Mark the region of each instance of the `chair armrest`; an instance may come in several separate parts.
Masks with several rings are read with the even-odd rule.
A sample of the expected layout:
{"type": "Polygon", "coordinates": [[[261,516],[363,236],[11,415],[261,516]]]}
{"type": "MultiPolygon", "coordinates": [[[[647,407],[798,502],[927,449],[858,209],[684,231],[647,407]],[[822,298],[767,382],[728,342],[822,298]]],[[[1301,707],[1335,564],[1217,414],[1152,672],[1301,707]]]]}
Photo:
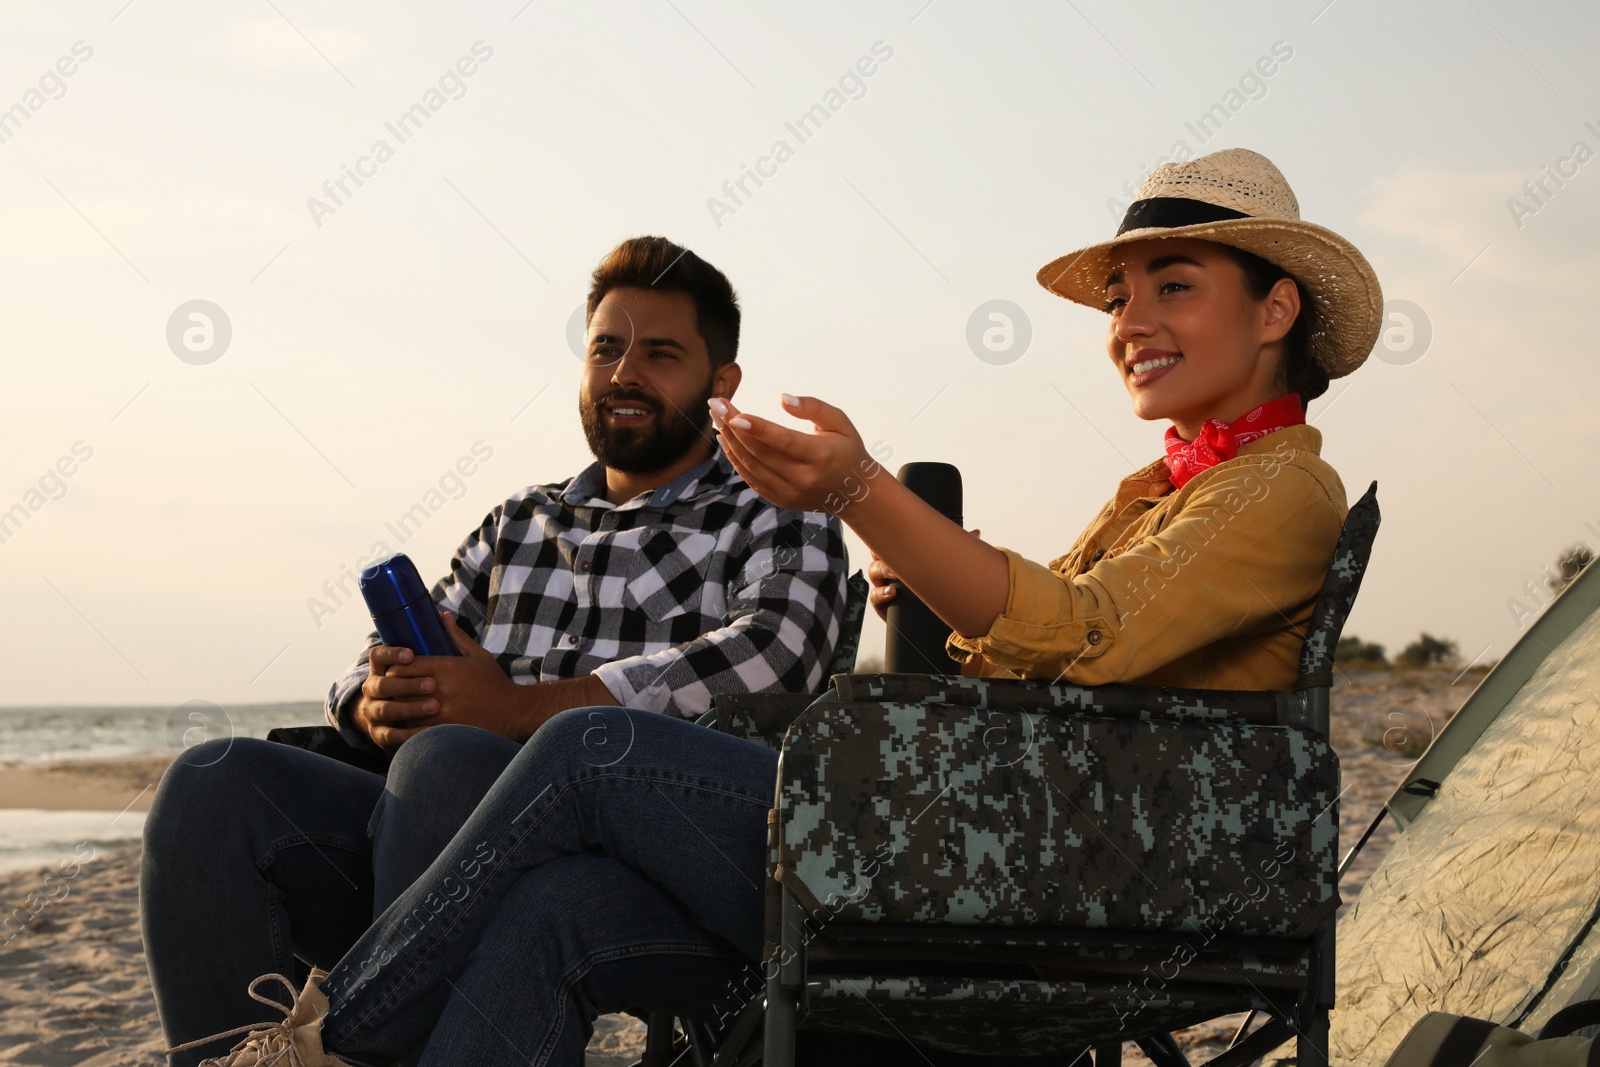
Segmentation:
{"type": "Polygon", "coordinates": [[[1274,691],[1239,691],[1113,684],[1091,687],[1034,680],[915,674],[836,675],[830,680],[839,702],[889,702],[968,707],[977,710],[1001,710],[1066,713],[1154,720],[1158,719],[1249,723],[1259,725],[1286,725],[1295,702],[1291,694],[1274,691]]]}
{"type": "Polygon", "coordinates": [[[715,696],[713,700],[713,709],[706,724],[719,731],[753,741],[773,749],[778,748],[788,727],[810,704],[820,698],[814,693],[751,693],[715,696]]]}
{"type": "Polygon", "coordinates": [[[373,773],[385,775],[393,755],[376,749],[358,749],[348,743],[333,726],[275,727],[267,732],[267,740],[319,754],[373,773]]]}

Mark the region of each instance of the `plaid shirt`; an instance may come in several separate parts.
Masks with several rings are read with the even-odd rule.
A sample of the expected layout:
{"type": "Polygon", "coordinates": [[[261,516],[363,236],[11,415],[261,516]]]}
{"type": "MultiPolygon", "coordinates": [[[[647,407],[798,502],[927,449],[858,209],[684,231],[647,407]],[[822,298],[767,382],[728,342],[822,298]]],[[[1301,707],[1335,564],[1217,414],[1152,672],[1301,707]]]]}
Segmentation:
{"type": "MultiPolygon", "coordinates": [[[[454,613],[461,627],[493,655],[512,681],[522,685],[595,673],[621,705],[691,718],[707,711],[715,694],[768,691],[812,691],[819,686],[838,642],[846,598],[846,553],[839,522],[833,515],[779,509],[763,500],[738,477],[719,450],[714,457],[665,486],[616,506],[605,501],[604,469],[598,462],[567,482],[526,488],[492,510],[454,553],[448,574],[430,590],[435,604],[454,613]]],[[[352,667],[332,685],[324,706],[328,718],[352,744],[371,745],[350,718],[369,670],[368,654],[380,641],[375,631],[352,667]]]]}

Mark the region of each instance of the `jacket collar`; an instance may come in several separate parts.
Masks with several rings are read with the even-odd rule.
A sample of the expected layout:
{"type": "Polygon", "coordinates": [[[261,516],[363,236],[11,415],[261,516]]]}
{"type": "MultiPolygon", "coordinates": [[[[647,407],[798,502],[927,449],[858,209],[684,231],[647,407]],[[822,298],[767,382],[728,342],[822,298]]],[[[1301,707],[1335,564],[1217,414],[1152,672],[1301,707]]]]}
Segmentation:
{"type": "MultiPolygon", "coordinates": [[[[1274,452],[1282,446],[1319,455],[1322,437],[1319,429],[1307,423],[1280,428],[1262,437],[1239,446],[1237,456],[1274,452]]],[[[1169,469],[1164,458],[1158,459],[1123,479],[1119,486],[1117,501],[1118,508],[1133,499],[1164,496],[1173,490],[1169,469]]]]}

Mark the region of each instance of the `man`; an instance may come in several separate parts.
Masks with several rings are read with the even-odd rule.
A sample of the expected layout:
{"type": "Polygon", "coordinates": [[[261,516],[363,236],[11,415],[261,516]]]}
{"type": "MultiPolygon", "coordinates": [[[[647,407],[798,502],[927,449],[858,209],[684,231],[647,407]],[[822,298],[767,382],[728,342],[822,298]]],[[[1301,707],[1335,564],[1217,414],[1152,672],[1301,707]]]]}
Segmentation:
{"type": "MultiPolygon", "coordinates": [[[[377,635],[330,691],[326,713],[351,744],[392,751],[436,724],[469,725],[480,730],[441,732],[425,760],[404,761],[388,779],[267,741],[210,742],[185,752],[164,777],[146,823],[141,889],[142,927],[165,1037],[174,1045],[271,1017],[272,1009],[248,999],[244,990],[257,975],[306,973],[294,960],[329,967],[439,853],[518,749],[546,720],[565,709],[611,705],[693,719],[720,693],[815,689],[838,641],[846,594],[844,545],[834,516],[774,509],[743,484],[714,444],[707,401],[733,397],[742,373],[736,360],[740,311],[729,280],[695,254],[659,237],[624,241],[601,262],[592,279],[578,409],[595,464],[566,482],[523,489],[495,508],[463,542],[432,593],[460,657],[424,657],[378,643],[377,635]]],[[[219,1046],[178,1052],[173,1063],[190,1065],[219,1046]]]]}

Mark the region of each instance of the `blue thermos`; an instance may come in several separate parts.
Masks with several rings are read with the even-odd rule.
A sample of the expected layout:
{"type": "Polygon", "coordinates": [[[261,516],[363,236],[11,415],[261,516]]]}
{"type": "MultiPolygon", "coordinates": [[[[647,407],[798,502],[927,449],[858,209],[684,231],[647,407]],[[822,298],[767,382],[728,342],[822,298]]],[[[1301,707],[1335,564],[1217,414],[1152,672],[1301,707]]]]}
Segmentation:
{"type": "Polygon", "coordinates": [[[417,655],[458,655],[439,615],[437,607],[409,557],[397,551],[372,563],[360,572],[359,586],[383,645],[411,648],[417,655]]]}

